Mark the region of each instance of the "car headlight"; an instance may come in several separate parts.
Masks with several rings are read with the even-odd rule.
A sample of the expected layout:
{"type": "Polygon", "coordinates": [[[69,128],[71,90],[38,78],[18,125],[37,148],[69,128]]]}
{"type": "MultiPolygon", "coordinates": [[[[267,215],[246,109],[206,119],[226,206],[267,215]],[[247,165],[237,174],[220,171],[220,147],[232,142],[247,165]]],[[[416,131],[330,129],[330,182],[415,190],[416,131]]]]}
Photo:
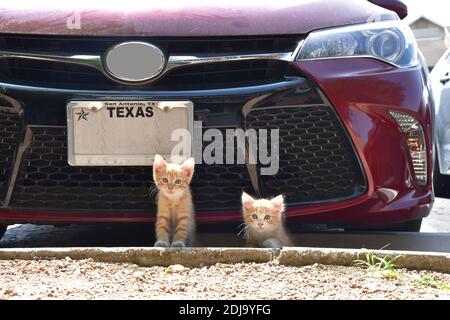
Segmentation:
{"type": "Polygon", "coordinates": [[[389,21],[370,23],[315,31],[309,34],[299,51],[296,60],[303,60],[345,57],[369,57],[381,60],[401,68],[415,67],[418,63],[417,44],[411,29],[400,20],[389,21]]]}

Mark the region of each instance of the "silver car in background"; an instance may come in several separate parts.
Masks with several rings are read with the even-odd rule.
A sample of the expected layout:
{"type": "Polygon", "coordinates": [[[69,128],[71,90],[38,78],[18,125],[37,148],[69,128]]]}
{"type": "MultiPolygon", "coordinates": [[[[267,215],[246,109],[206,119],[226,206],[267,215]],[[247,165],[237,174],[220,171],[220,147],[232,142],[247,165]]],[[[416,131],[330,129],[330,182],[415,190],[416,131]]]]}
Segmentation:
{"type": "Polygon", "coordinates": [[[450,198],[450,48],[444,54],[431,72],[431,84],[435,102],[436,118],[435,124],[436,136],[436,145],[434,175],[434,185],[435,195],[439,197],[445,197],[450,198]]]}

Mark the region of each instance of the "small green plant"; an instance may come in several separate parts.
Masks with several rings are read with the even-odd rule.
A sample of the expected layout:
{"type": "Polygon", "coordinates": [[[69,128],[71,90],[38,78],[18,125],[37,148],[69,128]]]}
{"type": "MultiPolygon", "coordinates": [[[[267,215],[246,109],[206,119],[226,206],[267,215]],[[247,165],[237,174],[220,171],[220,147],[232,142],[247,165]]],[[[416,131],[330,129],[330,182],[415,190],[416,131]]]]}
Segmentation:
{"type": "Polygon", "coordinates": [[[441,281],[436,279],[434,276],[430,275],[426,275],[424,276],[423,276],[419,279],[417,281],[418,284],[431,287],[436,289],[445,290],[450,290],[450,285],[447,284],[441,281]]]}
{"type": "Polygon", "coordinates": [[[396,259],[397,260],[399,256],[394,256],[394,257],[387,255],[383,256],[379,256],[372,252],[366,252],[364,259],[359,259],[359,253],[358,255],[358,259],[354,260],[354,266],[359,267],[366,269],[370,272],[377,275],[383,278],[398,278],[400,272],[396,268],[394,263],[396,259]]]}

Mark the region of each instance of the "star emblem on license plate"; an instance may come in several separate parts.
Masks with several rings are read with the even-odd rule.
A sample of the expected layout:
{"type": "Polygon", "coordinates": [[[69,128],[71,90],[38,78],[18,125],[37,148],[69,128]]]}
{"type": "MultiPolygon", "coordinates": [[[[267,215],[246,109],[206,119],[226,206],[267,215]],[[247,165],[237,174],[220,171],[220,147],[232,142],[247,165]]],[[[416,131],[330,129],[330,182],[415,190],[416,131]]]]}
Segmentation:
{"type": "Polygon", "coordinates": [[[88,121],[87,115],[88,117],[89,113],[90,112],[85,112],[84,108],[81,109],[81,112],[76,113],[77,116],[78,114],[78,121],[82,120],[83,118],[86,121],[88,121]]]}

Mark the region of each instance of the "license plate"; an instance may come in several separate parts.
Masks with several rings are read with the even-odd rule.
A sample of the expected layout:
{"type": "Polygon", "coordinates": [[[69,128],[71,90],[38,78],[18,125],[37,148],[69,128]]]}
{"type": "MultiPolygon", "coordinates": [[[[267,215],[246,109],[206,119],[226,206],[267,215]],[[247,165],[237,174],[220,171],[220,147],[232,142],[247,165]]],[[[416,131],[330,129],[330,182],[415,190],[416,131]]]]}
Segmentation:
{"type": "Polygon", "coordinates": [[[123,165],[144,166],[151,165],[155,154],[160,154],[169,159],[173,147],[181,142],[188,145],[183,146],[185,150],[192,150],[191,141],[187,139],[176,141],[171,141],[171,133],[177,129],[185,129],[192,133],[193,123],[193,104],[189,101],[125,101],[70,101],[67,105],[68,139],[68,163],[73,166],[110,166],[123,165]]]}

